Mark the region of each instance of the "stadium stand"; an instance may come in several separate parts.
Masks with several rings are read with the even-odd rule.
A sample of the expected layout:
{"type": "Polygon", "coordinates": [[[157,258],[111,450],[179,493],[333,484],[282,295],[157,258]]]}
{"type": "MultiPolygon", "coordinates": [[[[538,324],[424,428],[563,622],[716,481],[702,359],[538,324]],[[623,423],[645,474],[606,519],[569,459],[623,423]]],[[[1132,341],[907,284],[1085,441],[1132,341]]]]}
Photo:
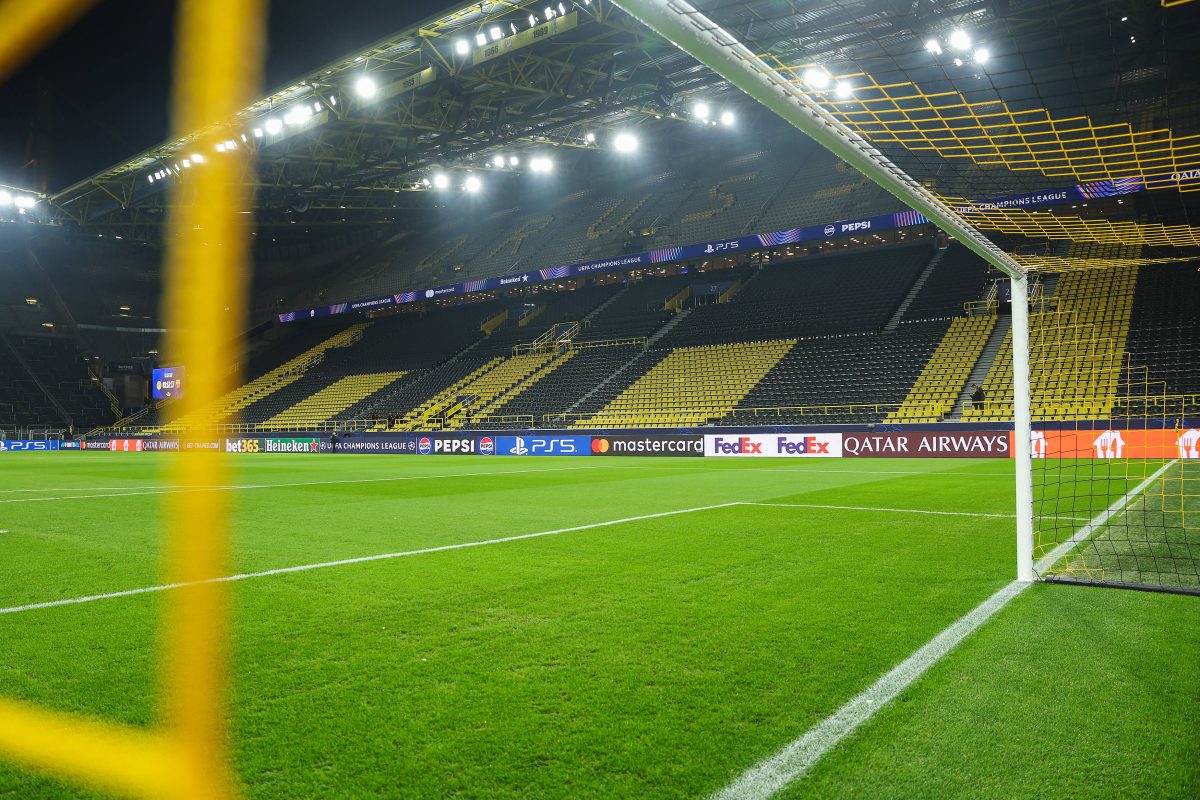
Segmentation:
{"type": "Polygon", "coordinates": [[[924,284],[905,310],[904,319],[909,320],[962,315],[964,303],[978,299],[983,293],[989,282],[989,264],[960,243],[954,242],[947,247],[924,284]]]}
{"type": "Polygon", "coordinates": [[[702,425],[723,417],[774,367],[793,345],[793,340],[774,341],[680,348],[671,351],[596,414],[574,420],[574,427],[616,428],[702,425]]]}
{"type": "Polygon", "coordinates": [[[1176,418],[1181,415],[1200,415],[1200,362],[1196,359],[1200,349],[1200,273],[1195,262],[1182,264],[1151,265],[1139,269],[1128,340],[1129,372],[1122,384],[1118,415],[1130,417],[1176,418]]]}
{"type": "MultiPolygon", "coordinates": [[[[1112,413],[1125,364],[1126,340],[1129,332],[1137,269],[1133,267],[1073,271],[1061,275],[1045,310],[1030,314],[1030,369],[1034,419],[1073,420],[1109,417],[1112,413]]],[[[988,400],[980,407],[970,406],[963,415],[967,421],[1010,420],[1013,413],[1011,364],[1012,338],[1009,331],[983,385],[988,400]]],[[[1136,257],[1138,248],[1095,245],[1071,248],[1073,257],[1136,257]]]]}
{"type": "Polygon", "coordinates": [[[989,336],[996,325],[996,317],[990,313],[977,316],[952,318],[949,328],[898,409],[888,415],[885,421],[902,423],[935,422],[943,420],[952,409],[982,353],[989,336]]]}

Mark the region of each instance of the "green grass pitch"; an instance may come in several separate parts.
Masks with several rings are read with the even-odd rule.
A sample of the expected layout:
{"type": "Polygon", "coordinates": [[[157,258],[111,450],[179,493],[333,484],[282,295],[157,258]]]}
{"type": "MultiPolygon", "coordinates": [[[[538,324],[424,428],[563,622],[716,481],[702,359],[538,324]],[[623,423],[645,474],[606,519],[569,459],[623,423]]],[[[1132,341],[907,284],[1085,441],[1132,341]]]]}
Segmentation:
{"type": "MultiPolygon", "coordinates": [[[[701,798],[814,726],[1014,577],[1013,482],[1010,462],[951,460],[791,460],[326,456],[260,454],[235,457],[234,504],[233,572],[241,573],[508,537],[728,503],[779,503],[793,506],[735,505],[497,543],[234,582],[232,735],[237,770],[248,798],[701,798]],[[966,512],[989,516],[924,515],[897,509],[966,512]]],[[[1030,588],[780,795],[785,798],[1200,797],[1200,598],[1039,584],[1030,588]]],[[[8,454],[0,465],[0,609],[151,586],[163,581],[163,454],[8,454]]],[[[139,726],[155,723],[157,625],[167,593],[151,593],[0,615],[0,693],[48,706],[139,726]]],[[[90,798],[86,791],[0,763],[0,798],[90,798]]],[[[1113,500],[1130,487],[1113,480],[1113,500]]]]}

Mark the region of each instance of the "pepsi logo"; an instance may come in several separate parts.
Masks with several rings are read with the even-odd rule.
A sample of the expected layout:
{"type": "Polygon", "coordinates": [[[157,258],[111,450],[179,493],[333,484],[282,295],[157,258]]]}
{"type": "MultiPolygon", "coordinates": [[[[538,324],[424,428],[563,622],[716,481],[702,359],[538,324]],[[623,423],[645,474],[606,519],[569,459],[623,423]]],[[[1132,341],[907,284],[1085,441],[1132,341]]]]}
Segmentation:
{"type": "Polygon", "coordinates": [[[827,236],[831,236],[835,233],[836,229],[834,225],[830,224],[824,227],[824,234],[827,236]]]}
{"type": "Polygon", "coordinates": [[[478,447],[479,453],[485,455],[491,455],[495,453],[495,445],[494,440],[490,437],[483,437],[479,440],[478,447]]]}
{"type": "Polygon", "coordinates": [[[422,437],[418,443],[418,454],[427,455],[432,453],[432,443],[430,437],[422,437]]]}

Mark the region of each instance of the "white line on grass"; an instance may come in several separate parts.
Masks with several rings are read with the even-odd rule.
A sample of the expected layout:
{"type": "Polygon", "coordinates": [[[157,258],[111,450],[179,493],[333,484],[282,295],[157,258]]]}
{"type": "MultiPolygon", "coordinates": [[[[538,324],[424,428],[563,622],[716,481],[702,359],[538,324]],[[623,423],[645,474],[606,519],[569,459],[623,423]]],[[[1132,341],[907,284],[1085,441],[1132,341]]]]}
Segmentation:
{"type": "MultiPolygon", "coordinates": [[[[353,484],[425,480],[550,472],[589,470],[604,468],[603,465],[514,470],[498,470],[481,472],[409,476],[392,476],[379,478],[345,479],[267,484],[234,485],[213,487],[188,487],[184,486],[152,487],[156,491],[128,491],[100,494],[6,499],[0,500],[0,504],[56,501],[101,498],[157,495],[204,491],[230,491],[317,486],[324,485],[353,484]]],[[[45,491],[71,491],[75,490],[46,489],[45,491]]]]}
{"type": "Polygon", "coordinates": [[[746,502],[741,505],[771,507],[819,509],[914,514],[992,518],[1015,518],[1014,514],[949,511],[879,507],[816,504],[794,503],[755,502],[746,502]]]}
{"type": "Polygon", "coordinates": [[[635,516],[539,532],[396,552],[279,568],[216,578],[201,582],[166,584],[108,593],[29,604],[0,609],[0,615],[93,602],[103,600],[166,591],[200,583],[223,583],[272,576],[442,552],[499,544],[612,526],[627,523],[741,505],[738,501],[635,516]]]}
{"type": "MultiPolygon", "coordinates": [[[[896,513],[975,517],[986,518],[1014,519],[1016,514],[969,512],[899,508],[814,504],[767,502],[743,502],[742,505],[769,507],[821,509],[896,513]]],[[[1054,518],[1075,521],[1088,521],[1088,517],[1071,517],[1054,515],[1054,518]]]]}
{"type": "MultiPolygon", "coordinates": [[[[1024,591],[1030,584],[1012,581],[951,625],[861,693],[821,722],[771,756],[752,767],[723,789],[712,795],[713,800],[766,800],[802,776],[824,755],[849,736],[878,711],[911,685],[959,643],[1024,591]]],[[[1083,526],[1067,541],[1063,542],[1037,563],[1036,568],[1041,573],[1059,558],[1095,532],[1122,510],[1175,462],[1171,461],[1147,478],[1083,526]]]]}

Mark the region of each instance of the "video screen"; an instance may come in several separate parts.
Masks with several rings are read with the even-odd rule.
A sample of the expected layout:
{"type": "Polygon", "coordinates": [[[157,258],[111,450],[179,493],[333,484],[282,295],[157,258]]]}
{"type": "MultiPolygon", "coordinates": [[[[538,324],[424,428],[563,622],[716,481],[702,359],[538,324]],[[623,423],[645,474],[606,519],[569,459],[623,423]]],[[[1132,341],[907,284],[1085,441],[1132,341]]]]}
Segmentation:
{"type": "Polygon", "coordinates": [[[183,397],[184,385],[185,371],[184,367],[166,367],[152,370],[152,398],[157,400],[183,397]]]}

